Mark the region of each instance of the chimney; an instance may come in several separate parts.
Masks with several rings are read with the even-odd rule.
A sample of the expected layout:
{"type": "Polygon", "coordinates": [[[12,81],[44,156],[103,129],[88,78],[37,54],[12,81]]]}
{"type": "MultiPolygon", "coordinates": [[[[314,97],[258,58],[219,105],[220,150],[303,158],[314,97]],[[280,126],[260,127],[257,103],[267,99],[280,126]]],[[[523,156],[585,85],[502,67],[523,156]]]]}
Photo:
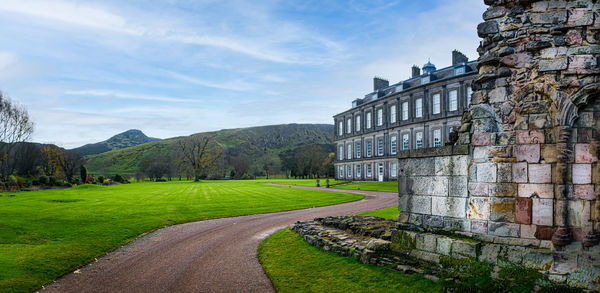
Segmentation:
{"type": "Polygon", "coordinates": [[[453,50],[452,53],[452,65],[461,64],[459,63],[464,63],[468,62],[468,57],[462,53],[456,50],[453,50]]]}
{"type": "Polygon", "coordinates": [[[412,68],[412,78],[422,75],[420,73],[420,69],[417,65],[413,65],[412,68]]]}
{"type": "Polygon", "coordinates": [[[389,87],[389,81],[378,77],[374,77],[373,80],[374,87],[374,91],[378,91],[377,90],[389,87]]]}

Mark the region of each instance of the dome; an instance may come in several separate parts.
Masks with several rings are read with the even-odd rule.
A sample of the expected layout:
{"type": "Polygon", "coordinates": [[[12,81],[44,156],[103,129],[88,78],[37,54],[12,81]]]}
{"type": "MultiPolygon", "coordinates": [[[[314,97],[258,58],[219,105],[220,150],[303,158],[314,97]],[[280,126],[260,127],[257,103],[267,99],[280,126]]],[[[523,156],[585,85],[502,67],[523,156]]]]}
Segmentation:
{"type": "Polygon", "coordinates": [[[422,69],[424,74],[427,74],[432,72],[436,70],[436,66],[429,61],[424,65],[423,65],[422,69]]]}

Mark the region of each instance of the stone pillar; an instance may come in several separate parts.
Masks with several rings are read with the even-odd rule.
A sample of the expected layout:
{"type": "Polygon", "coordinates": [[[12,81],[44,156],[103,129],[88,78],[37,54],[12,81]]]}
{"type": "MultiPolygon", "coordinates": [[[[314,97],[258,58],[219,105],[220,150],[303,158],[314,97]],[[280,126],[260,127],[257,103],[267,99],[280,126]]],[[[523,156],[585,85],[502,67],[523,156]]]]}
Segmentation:
{"type": "Polygon", "coordinates": [[[470,196],[478,195],[488,197],[490,205],[489,233],[493,235],[551,240],[558,251],[573,242],[588,248],[599,243],[600,207],[598,197],[600,189],[597,147],[600,135],[600,107],[591,106],[600,97],[600,70],[598,66],[600,55],[600,2],[592,0],[572,0],[548,1],[526,0],[483,0],[489,7],[483,15],[484,22],[478,25],[478,34],[482,39],[479,48],[478,75],[473,84],[472,105],[463,117],[459,143],[468,144],[473,148],[474,162],[469,176],[470,196]],[[506,197],[516,198],[514,205],[507,205],[506,197]],[[495,202],[504,203],[501,209],[495,202]]]}

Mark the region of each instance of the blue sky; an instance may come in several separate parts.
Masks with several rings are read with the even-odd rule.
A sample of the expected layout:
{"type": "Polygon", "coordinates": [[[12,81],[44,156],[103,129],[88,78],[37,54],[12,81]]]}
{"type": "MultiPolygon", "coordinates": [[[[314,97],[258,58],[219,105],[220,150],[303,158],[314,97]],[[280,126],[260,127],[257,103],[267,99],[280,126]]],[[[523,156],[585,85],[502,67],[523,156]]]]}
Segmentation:
{"type": "Polygon", "coordinates": [[[372,76],[381,76],[393,83],[409,77],[411,64],[422,65],[429,59],[440,68],[450,65],[450,50],[458,49],[474,60],[479,40],[475,29],[485,8],[482,0],[396,1],[225,1],[201,0],[137,1],[1,0],[0,14],[0,90],[28,109],[36,124],[33,141],[57,144],[68,148],[103,140],[117,133],[133,128],[140,129],[150,136],[164,138],[218,129],[289,123],[332,123],[332,115],[350,108],[351,101],[372,91],[372,76]]]}

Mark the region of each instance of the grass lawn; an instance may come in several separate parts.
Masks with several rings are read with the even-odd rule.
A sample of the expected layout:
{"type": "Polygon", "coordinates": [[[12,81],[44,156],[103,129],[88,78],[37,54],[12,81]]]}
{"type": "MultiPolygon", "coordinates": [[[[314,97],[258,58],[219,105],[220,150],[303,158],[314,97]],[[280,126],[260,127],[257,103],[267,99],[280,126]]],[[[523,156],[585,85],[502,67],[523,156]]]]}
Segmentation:
{"type": "Polygon", "coordinates": [[[137,235],[168,225],[195,220],[288,210],[346,202],[361,199],[361,195],[308,190],[256,184],[252,181],[206,181],[198,183],[184,182],[135,183],[108,187],[87,185],[66,189],[16,193],[13,198],[4,193],[0,200],[0,292],[19,292],[35,290],[44,284],[87,263],[109,251],[132,240],[137,235]]]}
{"type": "Polygon", "coordinates": [[[397,219],[399,215],[399,213],[398,206],[394,206],[392,207],[386,208],[372,211],[359,214],[356,215],[361,216],[375,216],[380,217],[386,219],[397,219]]]}
{"type": "Polygon", "coordinates": [[[259,259],[278,292],[442,292],[442,286],[416,274],[412,275],[400,273],[371,265],[363,264],[351,257],[342,257],[332,252],[327,252],[306,243],[297,233],[287,228],[275,233],[260,244],[258,250],[259,259]]]}
{"type": "MultiPolygon", "coordinates": [[[[255,182],[262,183],[271,183],[288,185],[307,186],[311,186],[315,187],[316,185],[316,180],[318,179],[267,179],[260,179],[258,180],[254,180],[255,182]]],[[[333,179],[329,179],[330,181],[330,185],[348,182],[349,181],[340,181],[333,179]]],[[[320,181],[320,186],[326,186],[326,178],[324,179],[319,179],[320,181]]]]}
{"type": "Polygon", "coordinates": [[[345,189],[362,190],[377,191],[398,192],[398,181],[387,181],[385,182],[355,182],[332,187],[334,188],[345,189]]]}

